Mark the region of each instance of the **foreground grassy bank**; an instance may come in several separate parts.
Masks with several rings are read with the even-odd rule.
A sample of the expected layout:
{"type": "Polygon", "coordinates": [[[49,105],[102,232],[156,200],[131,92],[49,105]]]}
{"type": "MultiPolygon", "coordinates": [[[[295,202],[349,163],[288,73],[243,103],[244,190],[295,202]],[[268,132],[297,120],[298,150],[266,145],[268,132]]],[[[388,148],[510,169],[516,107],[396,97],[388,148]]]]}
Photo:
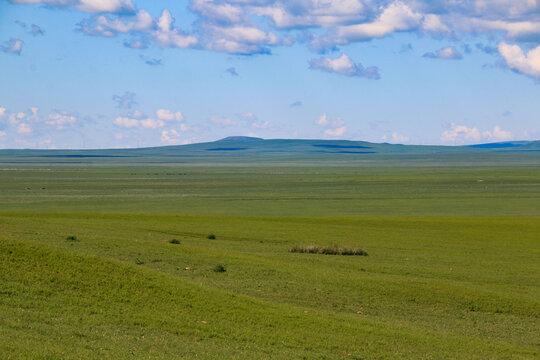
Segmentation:
{"type": "Polygon", "coordinates": [[[538,237],[540,220],[536,218],[330,218],[326,219],[202,216],[172,216],[69,214],[4,214],[0,216],[2,227],[0,258],[4,285],[0,304],[2,357],[68,358],[97,357],[279,358],[533,358],[539,355],[540,278],[538,237]],[[369,256],[354,257],[288,253],[289,246],[310,244],[327,245],[336,244],[368,250],[369,256]],[[213,272],[215,265],[223,263],[226,273],[213,272]],[[206,239],[211,232],[217,239],[206,239]],[[77,240],[65,240],[72,234],[77,240]],[[180,244],[169,243],[174,237],[180,244]]]}

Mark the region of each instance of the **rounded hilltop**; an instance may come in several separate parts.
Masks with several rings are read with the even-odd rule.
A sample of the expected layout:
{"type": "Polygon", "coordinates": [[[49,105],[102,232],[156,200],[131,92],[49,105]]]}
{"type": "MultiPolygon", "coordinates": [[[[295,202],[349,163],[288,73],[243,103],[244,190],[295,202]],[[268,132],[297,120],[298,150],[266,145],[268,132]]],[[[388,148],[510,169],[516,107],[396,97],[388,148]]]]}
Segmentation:
{"type": "Polygon", "coordinates": [[[259,140],[263,140],[262,138],[245,136],[229,136],[227,137],[222,139],[222,141],[248,141],[259,140]]]}

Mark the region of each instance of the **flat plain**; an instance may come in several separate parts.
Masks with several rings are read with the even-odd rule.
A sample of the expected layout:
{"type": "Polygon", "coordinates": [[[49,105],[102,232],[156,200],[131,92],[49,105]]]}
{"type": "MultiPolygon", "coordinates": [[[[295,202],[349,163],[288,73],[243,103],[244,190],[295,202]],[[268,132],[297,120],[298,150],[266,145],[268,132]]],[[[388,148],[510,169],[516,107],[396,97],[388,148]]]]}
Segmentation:
{"type": "Polygon", "coordinates": [[[0,156],[0,357],[10,359],[102,358],[293,359],[372,359],[395,358],[450,359],[530,359],[540,357],[540,155],[532,154],[431,154],[417,155],[329,154],[302,156],[93,158],[89,157],[56,158],[0,156]],[[364,249],[369,256],[337,256],[288,252],[295,245],[337,246],[364,249]]]}

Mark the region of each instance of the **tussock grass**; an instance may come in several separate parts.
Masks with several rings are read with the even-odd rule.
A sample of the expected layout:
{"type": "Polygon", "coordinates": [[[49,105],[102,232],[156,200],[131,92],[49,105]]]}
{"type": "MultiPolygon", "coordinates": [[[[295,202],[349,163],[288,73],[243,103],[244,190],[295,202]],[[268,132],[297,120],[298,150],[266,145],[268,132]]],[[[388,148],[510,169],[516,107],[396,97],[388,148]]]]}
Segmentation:
{"type": "Polygon", "coordinates": [[[316,245],[300,246],[297,245],[290,248],[288,252],[297,253],[309,253],[313,254],[336,255],[342,255],[347,256],[351,255],[360,256],[367,256],[368,254],[367,252],[361,249],[355,248],[343,248],[336,245],[332,246],[314,246],[316,245]]]}
{"type": "Polygon", "coordinates": [[[227,271],[225,266],[221,264],[219,264],[217,265],[213,268],[214,273],[215,272],[222,273],[227,271]]]}

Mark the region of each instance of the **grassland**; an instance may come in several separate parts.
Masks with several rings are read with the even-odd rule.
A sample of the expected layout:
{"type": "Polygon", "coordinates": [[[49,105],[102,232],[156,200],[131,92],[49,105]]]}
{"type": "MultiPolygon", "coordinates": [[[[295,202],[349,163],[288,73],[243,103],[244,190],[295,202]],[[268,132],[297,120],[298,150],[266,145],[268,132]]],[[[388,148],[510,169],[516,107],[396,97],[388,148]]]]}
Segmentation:
{"type": "Polygon", "coordinates": [[[58,161],[30,158],[3,157],[0,166],[0,358],[64,358],[339,359],[423,358],[428,359],[531,359],[540,357],[540,156],[496,154],[450,155],[273,157],[241,159],[116,159],[77,158],[58,161]],[[370,256],[332,256],[289,252],[290,247],[310,245],[364,249],[370,256]],[[226,273],[212,270],[223,263],[226,273]]]}

